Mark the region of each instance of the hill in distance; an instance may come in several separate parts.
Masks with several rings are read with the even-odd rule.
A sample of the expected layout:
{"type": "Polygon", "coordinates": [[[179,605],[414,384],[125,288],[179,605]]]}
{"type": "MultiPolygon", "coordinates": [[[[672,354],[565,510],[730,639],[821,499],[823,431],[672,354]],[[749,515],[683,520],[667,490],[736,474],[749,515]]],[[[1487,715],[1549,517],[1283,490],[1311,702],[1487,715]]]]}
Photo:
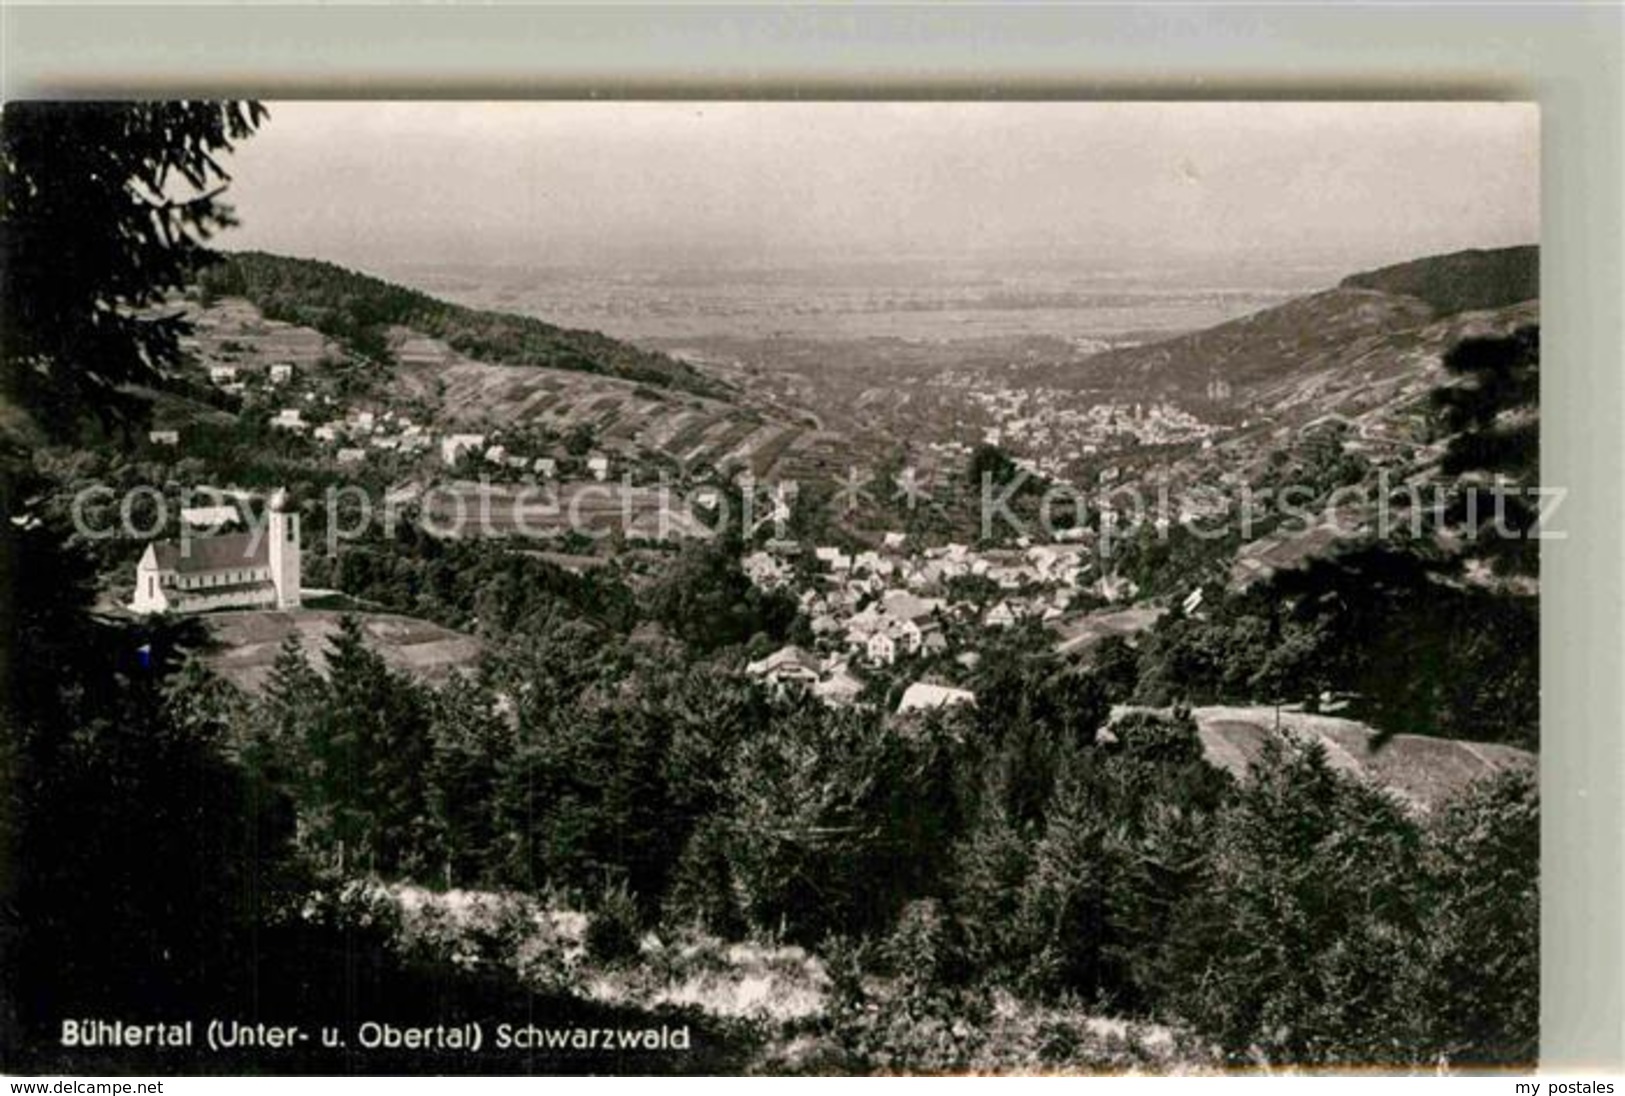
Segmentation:
{"type": "Polygon", "coordinates": [[[349,367],[353,352],[382,364],[363,395],[347,397],[371,407],[377,399],[410,401],[434,430],[483,432],[536,426],[564,435],[579,427],[590,428],[596,447],[628,458],[656,457],[688,467],[712,465],[725,472],[748,468],[760,479],[778,476],[816,478],[837,465],[841,439],[792,409],[763,404],[694,366],[595,334],[565,331],[530,318],[468,310],[324,264],[266,256],[236,256],[211,272],[186,310],[194,332],[182,342],[197,367],[189,387],[177,379],[155,396],[154,425],[173,428],[221,414],[203,401],[214,389],[197,378],[210,366],[230,366],[253,375],[279,362],[294,365],[300,376],[318,379],[349,367]],[[582,348],[612,347],[613,354],[590,361],[550,355],[555,338],[582,348]],[[649,369],[667,370],[650,380],[649,369]]]}
{"type": "MultiPolygon", "coordinates": [[[[1059,383],[1067,387],[1133,391],[1135,398],[1205,399],[1212,381],[1228,381],[1235,402],[1275,405],[1300,381],[1316,373],[1365,381],[1398,367],[1407,372],[1421,359],[1434,356],[1442,344],[1477,326],[1500,327],[1512,322],[1531,322],[1538,297],[1538,247],[1525,246],[1487,251],[1466,251],[1420,259],[1350,276],[1334,287],[1204,330],[1161,341],[1098,353],[1069,368],[1059,383]]],[[[1320,412],[1342,408],[1321,405],[1320,412]]]]}
{"type": "Polygon", "coordinates": [[[642,384],[723,399],[729,394],[719,381],[665,354],[641,349],[596,332],[564,329],[532,317],[471,309],[329,263],[252,251],[225,254],[222,261],[201,273],[198,290],[205,305],[220,297],[243,297],[268,319],[313,329],[359,355],[378,361],[391,361],[390,329],[404,327],[444,342],[456,352],[490,364],[541,367],[616,377],[642,384]]]}
{"type": "Polygon", "coordinates": [[[1473,310],[1496,309],[1539,297],[1539,248],[1531,245],[1491,250],[1469,250],[1392,265],[1345,278],[1341,288],[1376,290],[1393,296],[1409,296],[1423,301],[1440,316],[1473,310]]]}

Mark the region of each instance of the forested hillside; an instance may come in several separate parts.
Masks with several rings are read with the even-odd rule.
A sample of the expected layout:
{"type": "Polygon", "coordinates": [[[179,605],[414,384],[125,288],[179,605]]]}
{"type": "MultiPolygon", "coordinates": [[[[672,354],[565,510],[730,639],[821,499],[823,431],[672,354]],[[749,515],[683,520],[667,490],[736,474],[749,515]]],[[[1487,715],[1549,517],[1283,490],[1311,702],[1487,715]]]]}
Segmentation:
{"type": "Polygon", "coordinates": [[[1539,297],[1539,247],[1531,245],[1491,250],[1469,250],[1405,262],[1345,277],[1342,287],[1377,290],[1388,294],[1409,296],[1424,301],[1441,316],[1464,311],[1498,308],[1539,297]]]}
{"type": "Polygon", "coordinates": [[[199,290],[204,301],[221,296],[244,296],[271,319],[308,326],[343,343],[351,351],[380,361],[390,358],[388,328],[399,325],[442,340],[460,353],[494,364],[537,366],[600,374],[711,396],[724,395],[723,386],[691,367],[662,354],[645,351],[595,332],[563,329],[531,317],[470,309],[328,263],[255,252],[231,253],[199,275],[199,290]]]}
{"type": "Polygon", "coordinates": [[[1434,256],[1347,277],[1337,286],[1210,328],[1169,339],[1098,353],[1072,365],[1055,379],[1070,387],[1136,391],[1135,399],[1162,396],[1200,400],[1215,379],[1227,382],[1231,392],[1222,402],[1279,408],[1304,392],[1314,415],[1340,409],[1337,389],[1346,388],[1353,399],[1369,402],[1371,381],[1393,383],[1418,376],[1417,362],[1439,353],[1471,330],[1467,312],[1488,312],[1503,327],[1529,322],[1534,316],[1518,309],[1538,297],[1538,247],[1434,256]]]}

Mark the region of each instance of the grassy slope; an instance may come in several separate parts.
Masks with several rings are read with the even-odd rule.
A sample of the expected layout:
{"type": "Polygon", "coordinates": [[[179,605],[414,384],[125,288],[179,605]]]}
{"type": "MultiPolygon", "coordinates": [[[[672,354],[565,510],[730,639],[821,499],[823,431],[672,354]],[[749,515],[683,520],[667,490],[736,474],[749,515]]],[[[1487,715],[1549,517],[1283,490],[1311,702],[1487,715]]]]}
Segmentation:
{"type": "MultiPolygon", "coordinates": [[[[1362,722],[1334,717],[1285,710],[1278,715],[1282,729],[1323,743],[1333,766],[1374,781],[1410,806],[1424,811],[1434,809],[1473,780],[1503,769],[1535,766],[1535,755],[1511,746],[1409,735],[1396,735],[1379,748],[1372,748],[1377,734],[1362,722]]],[[[1248,764],[1255,758],[1278,718],[1273,706],[1211,706],[1194,709],[1208,761],[1238,777],[1245,777],[1248,764]]]]}
{"type": "MultiPolygon", "coordinates": [[[[296,632],[313,667],[322,670],[329,639],[337,632],[340,612],[306,608],[297,612],[250,610],[213,613],[202,618],[221,647],[209,654],[209,663],[221,675],[247,691],[258,691],[267,679],[279,645],[287,634],[296,632]]],[[[442,680],[456,669],[472,666],[482,650],[477,639],[422,620],[387,613],[357,613],[369,645],[393,668],[430,682],[442,680]]]]}

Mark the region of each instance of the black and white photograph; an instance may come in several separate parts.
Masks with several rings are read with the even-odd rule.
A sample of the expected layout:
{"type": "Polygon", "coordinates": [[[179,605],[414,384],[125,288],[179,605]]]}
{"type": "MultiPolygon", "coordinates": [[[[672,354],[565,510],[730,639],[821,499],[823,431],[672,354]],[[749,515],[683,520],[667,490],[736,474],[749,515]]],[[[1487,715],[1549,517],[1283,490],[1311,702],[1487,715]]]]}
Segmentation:
{"type": "Polygon", "coordinates": [[[36,1075],[1223,1075],[1246,1071],[1480,1073],[1535,1069],[1541,1029],[1541,546],[1565,535],[1567,492],[1540,477],[1541,109],[1533,102],[1466,100],[267,100],[9,100],[1,117],[0,615],[5,624],[0,784],[0,1071],[36,1075]]]}

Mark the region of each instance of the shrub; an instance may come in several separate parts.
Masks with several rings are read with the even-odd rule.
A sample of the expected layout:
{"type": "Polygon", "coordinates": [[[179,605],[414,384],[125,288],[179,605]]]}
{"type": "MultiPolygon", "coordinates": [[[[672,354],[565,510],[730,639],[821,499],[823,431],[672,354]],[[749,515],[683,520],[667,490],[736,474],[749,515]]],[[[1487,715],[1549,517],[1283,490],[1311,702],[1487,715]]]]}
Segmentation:
{"type": "Polygon", "coordinates": [[[620,963],[638,956],[642,930],[641,918],[634,898],[623,884],[616,884],[605,892],[589,919],[585,936],[585,945],[588,955],[594,960],[608,964],[620,963]]]}

